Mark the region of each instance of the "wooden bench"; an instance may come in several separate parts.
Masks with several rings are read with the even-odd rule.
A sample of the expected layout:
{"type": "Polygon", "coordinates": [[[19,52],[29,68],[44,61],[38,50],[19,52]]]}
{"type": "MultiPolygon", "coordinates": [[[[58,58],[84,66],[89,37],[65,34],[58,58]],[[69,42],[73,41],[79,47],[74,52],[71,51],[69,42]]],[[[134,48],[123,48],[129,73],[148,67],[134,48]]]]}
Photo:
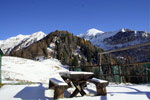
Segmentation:
{"type": "Polygon", "coordinates": [[[54,89],[54,99],[63,98],[64,98],[64,92],[68,87],[67,83],[66,83],[62,80],[54,78],[50,78],[49,83],[49,89],[52,88],[54,89]]]}
{"type": "Polygon", "coordinates": [[[106,86],[108,86],[109,82],[104,80],[102,80],[95,78],[91,78],[93,79],[89,79],[88,81],[95,84],[96,85],[97,95],[102,95],[103,96],[107,95],[106,86]]]}

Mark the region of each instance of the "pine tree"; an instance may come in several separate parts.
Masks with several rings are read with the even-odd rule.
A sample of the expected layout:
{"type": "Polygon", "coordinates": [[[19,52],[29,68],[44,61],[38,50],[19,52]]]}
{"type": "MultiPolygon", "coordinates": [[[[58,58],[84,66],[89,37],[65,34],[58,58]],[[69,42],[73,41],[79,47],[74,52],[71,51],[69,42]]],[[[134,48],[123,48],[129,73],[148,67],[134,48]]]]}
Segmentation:
{"type": "Polygon", "coordinates": [[[78,66],[79,64],[78,65],[78,60],[77,56],[74,56],[72,62],[72,66],[78,66]]]}
{"type": "Polygon", "coordinates": [[[86,62],[84,58],[82,56],[81,61],[80,67],[82,68],[82,71],[86,71],[86,62]]]}

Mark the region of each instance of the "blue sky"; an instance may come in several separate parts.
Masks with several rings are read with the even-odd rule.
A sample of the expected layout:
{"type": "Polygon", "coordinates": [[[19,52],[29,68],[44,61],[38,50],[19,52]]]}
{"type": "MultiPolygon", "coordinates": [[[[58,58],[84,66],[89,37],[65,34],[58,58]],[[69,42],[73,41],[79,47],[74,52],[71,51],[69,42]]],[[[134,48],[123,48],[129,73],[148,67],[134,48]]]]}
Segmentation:
{"type": "Polygon", "coordinates": [[[3,40],[9,37],[15,36],[19,34],[31,34],[38,31],[42,31],[46,33],[47,34],[53,31],[58,30],[67,30],[72,33],[76,35],[76,34],[85,33],[88,29],[92,28],[96,28],[103,31],[110,31],[117,30],[123,28],[127,28],[137,30],[144,30],[150,32],[150,0],[0,0],[0,40],[3,40]]]}

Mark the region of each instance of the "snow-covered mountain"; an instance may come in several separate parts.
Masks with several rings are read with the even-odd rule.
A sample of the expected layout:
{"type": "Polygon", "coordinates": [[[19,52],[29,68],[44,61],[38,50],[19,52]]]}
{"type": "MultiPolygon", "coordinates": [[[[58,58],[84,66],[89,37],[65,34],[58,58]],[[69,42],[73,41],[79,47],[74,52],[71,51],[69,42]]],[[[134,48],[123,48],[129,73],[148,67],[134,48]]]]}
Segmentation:
{"type": "Polygon", "coordinates": [[[129,46],[138,44],[143,43],[150,41],[150,33],[143,31],[139,31],[127,29],[123,29],[116,31],[108,32],[104,32],[100,31],[100,33],[96,28],[95,30],[97,31],[90,31],[94,29],[91,29],[89,30],[84,34],[78,35],[81,37],[91,41],[92,43],[93,44],[97,46],[106,50],[108,50],[120,48],[129,46]]]}
{"type": "Polygon", "coordinates": [[[15,36],[17,37],[12,37],[5,40],[1,40],[0,43],[0,47],[2,50],[4,54],[9,54],[12,50],[12,49],[16,48],[14,49],[18,50],[22,48],[24,48],[28,46],[34,42],[38,41],[46,36],[46,34],[41,31],[34,33],[31,35],[20,35],[22,34],[15,36]]]}
{"type": "Polygon", "coordinates": [[[78,65],[83,64],[81,65],[91,62],[91,64],[97,64],[98,62],[98,58],[94,56],[98,54],[98,52],[102,51],[102,49],[98,48],[90,43],[89,41],[86,41],[82,38],[75,36],[69,32],[67,31],[60,31],[56,30],[55,32],[52,32],[49,34],[44,38],[42,40],[35,43],[33,43],[29,46],[25,48],[21,49],[17,51],[16,52],[16,48],[9,54],[12,56],[22,57],[24,58],[37,60],[51,58],[51,57],[54,58],[59,59],[62,63],[63,64],[75,66],[80,66],[78,65]],[[82,62],[84,63],[81,63],[82,62]]]}
{"type": "Polygon", "coordinates": [[[96,28],[91,28],[93,29],[89,29],[85,34],[80,34],[79,37],[82,37],[86,39],[86,40],[90,40],[94,38],[99,35],[103,34],[105,32],[95,29],[96,28]]]}
{"type": "Polygon", "coordinates": [[[22,40],[29,37],[29,35],[20,35],[22,34],[15,36],[17,37],[12,37],[5,40],[1,40],[0,43],[0,48],[2,49],[3,53],[8,54],[14,47],[20,43],[21,43],[22,40]]]}

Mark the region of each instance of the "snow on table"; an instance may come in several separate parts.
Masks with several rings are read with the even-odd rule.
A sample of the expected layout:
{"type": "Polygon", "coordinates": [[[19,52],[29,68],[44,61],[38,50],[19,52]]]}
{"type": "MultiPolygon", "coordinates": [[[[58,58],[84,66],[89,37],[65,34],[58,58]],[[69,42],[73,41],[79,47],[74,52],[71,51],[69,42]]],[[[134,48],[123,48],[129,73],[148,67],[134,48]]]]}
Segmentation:
{"type": "Polygon", "coordinates": [[[68,77],[71,75],[93,75],[93,73],[91,72],[85,72],[73,71],[63,71],[58,73],[60,74],[60,75],[68,77]]]}
{"type": "Polygon", "coordinates": [[[92,76],[95,75],[91,72],[85,72],[71,71],[67,71],[63,72],[60,72],[59,74],[64,77],[71,79],[81,80],[82,79],[86,79],[86,80],[92,76]]]}

